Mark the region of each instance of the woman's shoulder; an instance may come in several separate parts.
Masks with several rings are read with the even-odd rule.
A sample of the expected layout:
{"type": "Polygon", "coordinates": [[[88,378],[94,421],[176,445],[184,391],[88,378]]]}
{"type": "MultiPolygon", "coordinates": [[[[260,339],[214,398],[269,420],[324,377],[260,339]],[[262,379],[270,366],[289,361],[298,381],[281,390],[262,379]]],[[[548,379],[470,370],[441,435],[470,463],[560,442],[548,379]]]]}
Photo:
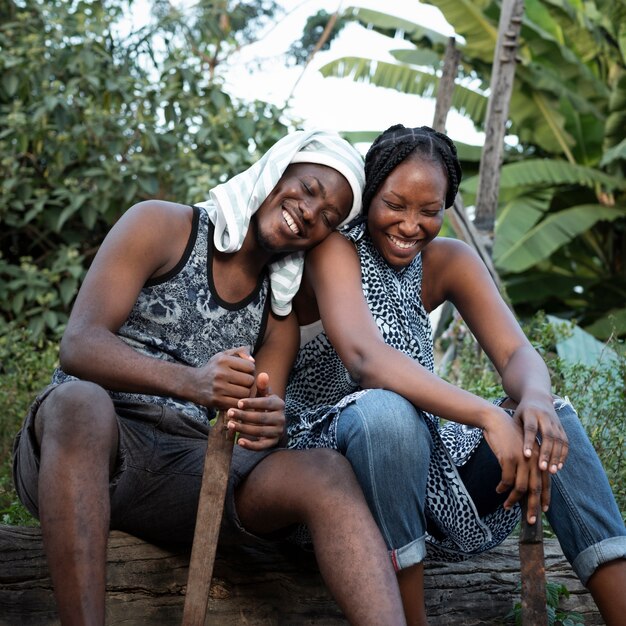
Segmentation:
{"type": "Polygon", "coordinates": [[[431,311],[451,296],[467,279],[468,272],[472,274],[471,268],[475,267],[476,262],[483,263],[472,247],[460,240],[444,237],[437,237],[422,252],[423,277],[422,284],[422,299],[427,310],[431,311]]]}
{"type": "Polygon", "coordinates": [[[476,253],[472,247],[466,243],[457,239],[446,237],[437,237],[426,246],[422,253],[423,262],[425,267],[429,265],[438,265],[443,262],[448,266],[453,263],[464,262],[471,258],[477,257],[476,253]]]}
{"type": "Polygon", "coordinates": [[[355,242],[351,237],[347,237],[345,232],[335,231],[329,235],[320,243],[312,249],[307,252],[306,259],[312,263],[319,263],[322,259],[326,261],[332,256],[337,256],[342,257],[347,254],[351,256],[355,250],[355,242]]]}

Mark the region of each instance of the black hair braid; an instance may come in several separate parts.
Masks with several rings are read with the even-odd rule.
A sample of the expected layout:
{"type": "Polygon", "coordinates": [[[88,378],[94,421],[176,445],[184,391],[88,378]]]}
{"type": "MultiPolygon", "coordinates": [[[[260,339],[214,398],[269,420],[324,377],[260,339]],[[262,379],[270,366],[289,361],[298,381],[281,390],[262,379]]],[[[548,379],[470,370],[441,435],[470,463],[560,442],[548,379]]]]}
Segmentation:
{"type": "Polygon", "coordinates": [[[378,136],[368,151],[365,160],[365,168],[366,182],[363,194],[363,203],[364,213],[367,214],[372,199],[386,178],[394,168],[412,154],[420,155],[439,162],[446,170],[448,181],[448,188],[445,201],[446,209],[453,204],[462,176],[462,171],[457,155],[456,147],[450,138],[446,135],[426,126],[415,128],[406,128],[400,123],[389,128],[378,136]]]}
{"type": "Polygon", "coordinates": [[[438,146],[437,148],[447,172],[449,181],[445,204],[445,209],[453,205],[459,186],[460,165],[457,171],[456,163],[459,161],[454,159],[449,153],[438,146]],[[459,170],[459,176],[457,173],[459,170]]]}
{"type": "Polygon", "coordinates": [[[454,202],[462,177],[462,169],[459,161],[455,144],[448,136],[441,132],[433,131],[437,140],[437,149],[442,159],[448,174],[449,183],[446,198],[446,208],[450,207],[454,202]],[[445,144],[442,147],[441,143],[445,144]]]}
{"type": "Polygon", "coordinates": [[[366,181],[363,193],[362,200],[364,212],[367,212],[370,202],[384,181],[394,168],[408,157],[415,149],[415,145],[412,142],[404,141],[398,144],[391,143],[372,153],[373,144],[367,155],[373,157],[365,160],[365,171],[366,181]]]}

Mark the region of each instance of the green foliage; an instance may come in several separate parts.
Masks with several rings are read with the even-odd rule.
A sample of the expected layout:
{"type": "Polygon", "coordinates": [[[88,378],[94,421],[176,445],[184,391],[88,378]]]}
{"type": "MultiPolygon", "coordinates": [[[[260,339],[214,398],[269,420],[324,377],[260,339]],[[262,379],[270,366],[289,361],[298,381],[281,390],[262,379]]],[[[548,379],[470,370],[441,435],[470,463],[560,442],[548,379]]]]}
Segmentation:
{"type": "Polygon", "coordinates": [[[251,164],[286,131],[276,108],[261,102],[235,102],[223,91],[220,70],[228,54],[251,39],[255,27],[273,13],[274,3],[199,2],[190,17],[172,9],[169,3],[157,2],[158,22],[124,36],[118,22],[127,3],[122,0],[1,0],[3,18],[0,28],[0,328],[12,321],[27,324],[36,335],[61,331],[77,287],[104,234],[129,206],[149,197],[189,203],[205,200],[210,188],[251,164]]]}
{"type": "MultiPolygon", "coordinates": [[[[300,40],[296,40],[290,47],[288,51],[288,56],[291,57],[296,64],[303,65],[308,61],[310,56],[316,49],[320,40],[332,17],[332,16],[324,10],[320,10],[315,14],[307,18],[300,40]]],[[[346,24],[348,20],[340,16],[335,22],[323,44],[319,48],[319,50],[328,50],[332,42],[337,36],[346,24]]]]}
{"type": "Polygon", "coordinates": [[[12,441],[19,428],[34,397],[49,381],[58,357],[58,341],[37,337],[29,330],[10,323],[0,337],[0,405],[2,409],[0,416],[0,524],[29,525],[36,523],[18,500],[13,488],[11,476],[11,455],[12,441]]]}
{"type": "MultiPolygon", "coordinates": [[[[626,240],[626,50],[623,25],[626,12],[624,3],[607,0],[575,2],[529,0],[525,3],[514,85],[508,108],[507,133],[516,140],[514,149],[507,149],[500,184],[499,208],[495,226],[494,262],[518,315],[529,316],[540,309],[574,320],[600,338],[606,339],[606,317],[613,314],[618,335],[626,338],[626,326],[621,312],[626,296],[625,258],[626,240]]],[[[346,8],[345,16],[388,37],[393,60],[384,62],[365,57],[345,56],[320,68],[323,75],[364,82],[410,94],[430,97],[436,94],[448,38],[395,16],[365,9],[346,8]],[[393,38],[403,38],[411,47],[395,50],[393,38]]],[[[477,129],[484,129],[502,3],[491,0],[427,0],[439,9],[461,38],[455,44],[461,55],[451,106],[474,123],[477,129]]],[[[475,205],[476,180],[467,171],[461,190],[466,207],[475,205]]]]}
{"type": "MultiPolygon", "coordinates": [[[[548,620],[548,626],[584,626],[584,617],[580,614],[576,612],[565,612],[559,608],[559,603],[561,598],[568,598],[570,594],[564,585],[548,581],[546,585],[547,614],[548,620]]],[[[517,603],[505,619],[507,624],[514,624],[517,626],[522,626],[522,616],[521,603],[517,603]]]]}
{"type": "MultiPolygon", "coordinates": [[[[595,362],[586,364],[566,360],[558,355],[559,345],[581,330],[571,323],[553,323],[542,311],[523,324],[525,333],[548,366],[555,393],[569,397],[604,467],[622,516],[626,518],[626,421],[626,355],[623,344],[614,338],[607,342],[595,362]]],[[[436,344],[444,355],[440,365],[441,374],[449,381],[484,398],[491,399],[504,395],[499,377],[493,366],[472,335],[457,315],[436,344]]],[[[559,608],[560,599],[570,597],[567,587],[547,580],[546,588],[548,624],[558,626],[584,626],[584,617],[574,612],[566,612],[559,608]]],[[[507,624],[521,625],[521,604],[517,603],[505,619],[507,624]]],[[[544,530],[547,535],[552,534],[548,524],[544,519],[544,530]]]]}

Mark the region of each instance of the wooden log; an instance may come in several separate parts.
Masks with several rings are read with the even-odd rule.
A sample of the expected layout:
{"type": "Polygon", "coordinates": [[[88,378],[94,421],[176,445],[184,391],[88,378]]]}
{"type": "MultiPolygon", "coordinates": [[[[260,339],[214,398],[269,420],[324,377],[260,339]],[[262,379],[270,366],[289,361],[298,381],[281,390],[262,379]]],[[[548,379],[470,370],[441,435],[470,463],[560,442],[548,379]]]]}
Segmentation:
{"type": "MultiPolygon", "coordinates": [[[[275,549],[219,546],[210,593],[206,625],[215,626],[291,626],[315,625],[336,626],[347,624],[322,580],[313,558],[298,551],[285,552],[275,549]]],[[[154,546],[124,533],[113,531],[110,536],[108,553],[107,626],[169,626],[181,624],[190,553],[154,546]]],[[[503,623],[505,616],[519,599],[519,560],[517,539],[511,538],[487,554],[465,562],[452,564],[428,560],[425,581],[428,612],[431,626],[467,626],[503,623]]],[[[0,626],[49,626],[58,624],[52,590],[38,528],[0,526],[0,626]]],[[[571,596],[562,602],[562,609],[578,612],[584,616],[586,626],[594,626],[603,624],[589,593],[578,582],[555,540],[545,540],[546,577],[549,581],[564,584],[571,596]]]]}

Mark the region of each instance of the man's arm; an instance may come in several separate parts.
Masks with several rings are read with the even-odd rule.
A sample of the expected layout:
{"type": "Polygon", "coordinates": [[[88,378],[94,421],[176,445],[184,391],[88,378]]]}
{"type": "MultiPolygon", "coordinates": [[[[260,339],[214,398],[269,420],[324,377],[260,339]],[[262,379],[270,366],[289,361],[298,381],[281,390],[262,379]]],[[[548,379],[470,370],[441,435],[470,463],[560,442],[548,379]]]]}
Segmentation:
{"type": "Polygon", "coordinates": [[[182,256],[190,235],[193,214],[190,206],[150,200],[134,206],[126,212],[110,231],[99,250],[80,289],[61,344],[60,365],[68,373],[97,383],[108,389],[179,397],[203,405],[224,408],[234,405],[239,398],[248,396],[254,380],[254,364],[239,355],[240,350],[236,349],[215,355],[203,368],[194,368],[149,357],[141,354],[124,343],[115,333],[127,318],[145,282],[172,269],[182,256]]]}

